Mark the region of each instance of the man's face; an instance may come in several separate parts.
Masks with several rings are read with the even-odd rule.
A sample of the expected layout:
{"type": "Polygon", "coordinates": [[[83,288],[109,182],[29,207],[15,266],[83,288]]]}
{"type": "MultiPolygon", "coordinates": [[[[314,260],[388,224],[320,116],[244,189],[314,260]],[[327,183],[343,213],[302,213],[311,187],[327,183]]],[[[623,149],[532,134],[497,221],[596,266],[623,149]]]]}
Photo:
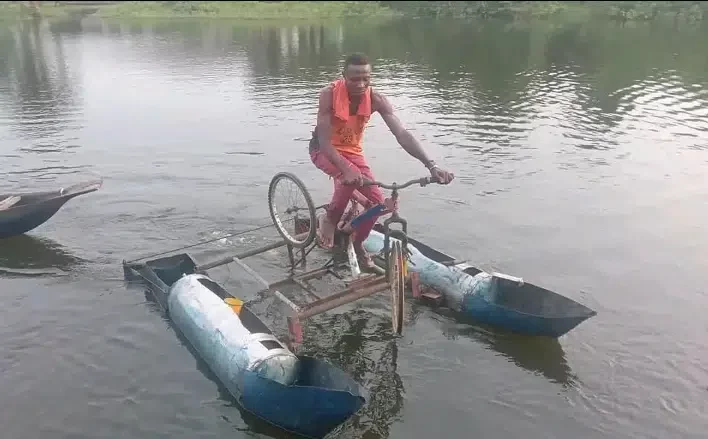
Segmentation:
{"type": "Polygon", "coordinates": [[[368,65],[348,65],[344,72],[344,76],[347,89],[350,95],[363,95],[369,86],[371,77],[371,66],[367,64],[368,65]]]}

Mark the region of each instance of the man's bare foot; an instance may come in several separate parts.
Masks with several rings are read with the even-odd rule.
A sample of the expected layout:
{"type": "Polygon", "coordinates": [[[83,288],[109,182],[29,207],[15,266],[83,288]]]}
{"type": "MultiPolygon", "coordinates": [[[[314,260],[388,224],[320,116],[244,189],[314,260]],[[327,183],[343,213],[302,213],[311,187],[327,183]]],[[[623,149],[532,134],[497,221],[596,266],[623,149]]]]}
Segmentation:
{"type": "Polygon", "coordinates": [[[362,243],[354,243],[354,249],[357,256],[358,261],[360,268],[371,270],[375,265],[369,253],[365,249],[362,243]]]}
{"type": "Polygon", "coordinates": [[[318,226],[317,235],[318,245],[322,248],[328,250],[332,249],[333,247],[335,228],[334,224],[330,221],[326,213],[322,213],[318,218],[318,226]]]}
{"type": "Polygon", "coordinates": [[[337,229],[342,231],[346,233],[351,233],[352,231],[350,224],[353,219],[361,213],[358,204],[355,204],[348,209],[344,214],[337,225],[337,229]]]}

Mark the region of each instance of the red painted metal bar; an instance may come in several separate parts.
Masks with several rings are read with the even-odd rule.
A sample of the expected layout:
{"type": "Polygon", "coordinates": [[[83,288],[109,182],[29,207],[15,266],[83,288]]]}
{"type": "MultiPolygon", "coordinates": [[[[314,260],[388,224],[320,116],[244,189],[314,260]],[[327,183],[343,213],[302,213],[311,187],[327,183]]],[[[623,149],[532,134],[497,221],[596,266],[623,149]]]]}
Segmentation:
{"type": "Polygon", "coordinates": [[[360,289],[354,288],[348,288],[336,294],[311,303],[303,307],[297,315],[299,319],[304,319],[327,311],[338,307],[372,295],[391,287],[385,279],[380,279],[380,282],[375,283],[366,287],[360,289]]]}

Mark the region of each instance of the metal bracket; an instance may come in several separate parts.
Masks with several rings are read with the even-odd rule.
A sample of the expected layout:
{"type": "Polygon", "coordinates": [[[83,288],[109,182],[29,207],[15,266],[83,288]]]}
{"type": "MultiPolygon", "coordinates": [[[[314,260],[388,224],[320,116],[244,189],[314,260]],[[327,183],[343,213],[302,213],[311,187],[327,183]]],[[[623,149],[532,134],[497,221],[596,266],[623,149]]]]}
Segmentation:
{"type": "MultiPolygon", "coordinates": [[[[245,271],[253,277],[263,285],[266,290],[270,290],[271,288],[270,284],[267,281],[251,268],[237,257],[233,257],[233,261],[241,267],[245,271]]],[[[300,307],[291,301],[280,292],[277,290],[273,290],[274,295],[286,304],[297,313],[301,311],[300,307]]]]}
{"type": "Polygon", "coordinates": [[[493,279],[494,278],[503,279],[517,283],[520,286],[524,285],[524,281],[522,278],[513,276],[507,274],[496,272],[492,272],[491,274],[493,279]]]}
{"type": "Polygon", "coordinates": [[[347,238],[347,255],[352,277],[352,279],[356,279],[360,277],[361,271],[358,263],[358,259],[354,248],[352,238],[350,234],[347,238]]]}

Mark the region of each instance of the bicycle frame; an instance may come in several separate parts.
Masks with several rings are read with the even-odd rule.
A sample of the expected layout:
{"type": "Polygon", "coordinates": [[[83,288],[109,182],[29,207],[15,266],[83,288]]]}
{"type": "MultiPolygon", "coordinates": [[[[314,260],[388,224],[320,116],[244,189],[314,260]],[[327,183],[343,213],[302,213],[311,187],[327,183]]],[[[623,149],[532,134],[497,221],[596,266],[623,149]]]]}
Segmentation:
{"type": "MultiPolygon", "coordinates": [[[[394,183],[390,185],[375,181],[366,181],[363,186],[369,186],[374,185],[391,190],[391,200],[392,204],[391,208],[387,210],[385,204],[377,204],[367,209],[350,221],[349,226],[354,229],[364,220],[376,216],[381,216],[390,213],[391,215],[383,222],[384,232],[384,257],[386,269],[386,275],[389,275],[388,259],[390,248],[390,238],[393,237],[401,241],[403,251],[407,256],[411,255],[408,249],[407,232],[407,220],[400,216],[398,205],[398,191],[417,183],[421,186],[425,186],[433,181],[430,176],[412,180],[400,185],[394,183]],[[391,224],[401,224],[401,230],[391,230],[391,224]]],[[[352,195],[352,200],[362,205],[360,196],[367,200],[362,194],[352,195]]]]}

